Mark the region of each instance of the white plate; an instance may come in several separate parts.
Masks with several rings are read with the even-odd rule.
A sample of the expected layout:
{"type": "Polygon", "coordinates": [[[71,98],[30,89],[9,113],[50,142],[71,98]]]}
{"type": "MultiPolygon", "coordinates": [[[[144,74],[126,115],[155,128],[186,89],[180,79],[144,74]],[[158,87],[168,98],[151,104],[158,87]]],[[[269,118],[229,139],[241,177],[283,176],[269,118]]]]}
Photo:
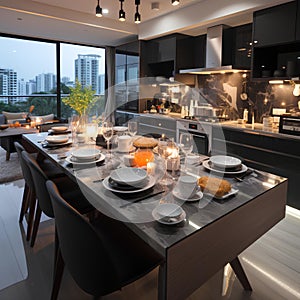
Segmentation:
{"type": "Polygon", "coordinates": [[[167,225],[174,225],[179,223],[183,221],[186,217],[186,213],[183,209],[182,212],[182,213],[179,218],[172,218],[168,219],[165,217],[161,217],[157,212],[157,207],[152,211],[152,215],[154,219],[160,223],[167,225]]]}
{"type": "Polygon", "coordinates": [[[106,157],[102,154],[100,154],[99,158],[95,160],[85,161],[76,161],[72,160],[72,155],[67,157],[65,160],[67,161],[65,162],[75,165],[82,165],[95,164],[104,160],[105,158],[106,157]]]}
{"type": "Polygon", "coordinates": [[[146,170],[138,168],[127,167],[123,167],[112,171],[110,175],[111,179],[116,182],[120,184],[134,185],[138,184],[142,182],[146,179],[148,175],[146,170]]]}
{"type": "Polygon", "coordinates": [[[149,180],[147,185],[141,188],[136,189],[136,188],[132,190],[122,190],[116,189],[110,186],[109,181],[110,176],[108,176],[102,181],[103,185],[106,189],[111,191],[114,192],[121,193],[125,193],[129,194],[132,193],[136,193],[144,191],[154,186],[156,182],[155,178],[153,176],[149,176],[149,180]]]}
{"type": "Polygon", "coordinates": [[[62,143],[47,143],[49,142],[42,143],[43,146],[50,147],[55,147],[66,146],[72,144],[72,141],[70,140],[66,141],[68,142],[62,143]]]}
{"type": "Polygon", "coordinates": [[[203,193],[200,191],[196,193],[191,197],[184,197],[179,193],[178,192],[175,188],[172,192],[174,196],[178,199],[189,202],[198,201],[203,198],[203,193]]]}
{"type": "Polygon", "coordinates": [[[70,138],[66,135],[56,135],[52,136],[48,136],[44,139],[46,140],[48,144],[59,144],[66,143],[69,139],[70,138]]]}
{"type": "Polygon", "coordinates": [[[72,154],[76,159],[81,160],[90,160],[95,158],[99,156],[100,154],[100,150],[92,148],[81,148],[83,149],[78,149],[73,152],[72,154]]]}
{"type": "Polygon", "coordinates": [[[248,167],[246,165],[242,164],[242,166],[241,170],[235,171],[230,171],[215,169],[209,165],[209,160],[204,160],[202,164],[204,168],[213,172],[221,174],[230,174],[234,175],[243,173],[247,171],[248,169],[248,167]]]}
{"type": "Polygon", "coordinates": [[[231,196],[236,195],[239,191],[238,189],[234,189],[232,188],[228,193],[221,197],[218,197],[209,193],[205,193],[205,195],[207,195],[219,200],[225,199],[231,196]]]}
{"type": "Polygon", "coordinates": [[[221,155],[216,155],[211,157],[210,158],[210,162],[214,165],[218,167],[225,168],[234,168],[240,166],[242,162],[241,161],[240,159],[231,156],[221,155]]]}
{"type": "Polygon", "coordinates": [[[123,132],[128,130],[128,128],[123,126],[115,126],[114,125],[113,130],[119,132],[123,132]]]}
{"type": "Polygon", "coordinates": [[[55,132],[64,132],[68,130],[68,127],[66,126],[54,126],[50,128],[55,132]]]}

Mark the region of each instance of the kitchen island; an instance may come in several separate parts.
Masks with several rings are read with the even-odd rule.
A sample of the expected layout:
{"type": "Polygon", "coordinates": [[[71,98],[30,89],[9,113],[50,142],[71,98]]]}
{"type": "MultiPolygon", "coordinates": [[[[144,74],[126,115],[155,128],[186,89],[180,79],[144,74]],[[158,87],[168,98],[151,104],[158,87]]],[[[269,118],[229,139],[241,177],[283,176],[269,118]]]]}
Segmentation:
{"type": "MultiPolygon", "coordinates": [[[[198,127],[201,134],[206,133],[209,144],[209,152],[214,155],[219,154],[226,154],[238,157],[245,161],[249,166],[288,178],[289,180],[287,204],[295,208],[300,209],[300,200],[298,196],[300,183],[300,136],[279,133],[277,128],[264,129],[262,123],[248,124],[240,124],[236,121],[217,122],[217,123],[201,121],[198,127]]],[[[154,114],[140,114],[144,124],[143,131],[147,133],[146,120],[155,120],[158,124],[162,124],[161,120],[175,123],[174,120],[177,120],[174,130],[179,131],[178,124],[183,124],[187,129],[189,124],[194,125],[200,122],[194,120],[184,120],[180,118],[180,114],[173,113],[168,115],[154,114]]],[[[156,128],[158,133],[167,133],[163,126],[156,128]]],[[[177,133],[176,138],[178,143],[179,137],[177,133]]],[[[154,128],[148,127],[149,132],[154,128]]]]}

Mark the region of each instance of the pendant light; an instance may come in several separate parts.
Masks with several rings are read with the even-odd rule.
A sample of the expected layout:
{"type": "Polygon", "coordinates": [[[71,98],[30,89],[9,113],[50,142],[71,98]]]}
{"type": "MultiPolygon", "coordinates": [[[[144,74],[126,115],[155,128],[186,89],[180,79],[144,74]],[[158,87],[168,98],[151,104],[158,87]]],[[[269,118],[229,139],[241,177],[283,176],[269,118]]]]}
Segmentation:
{"type": "Polygon", "coordinates": [[[171,1],[173,6],[175,6],[179,4],[179,0],[173,0],[171,1]]]}
{"type": "Polygon", "coordinates": [[[98,17],[102,17],[102,9],[99,4],[99,0],[98,1],[98,3],[96,7],[96,16],[98,17]]]}
{"type": "Polygon", "coordinates": [[[124,21],[126,20],[125,15],[125,11],[123,9],[123,4],[124,0],[119,0],[120,2],[121,7],[120,5],[119,15],[119,19],[120,21],[124,21]]]}
{"type": "Polygon", "coordinates": [[[134,21],[137,25],[138,24],[141,22],[141,16],[138,10],[138,6],[140,5],[140,0],[135,0],[136,10],[136,12],[134,17],[134,21]]]}

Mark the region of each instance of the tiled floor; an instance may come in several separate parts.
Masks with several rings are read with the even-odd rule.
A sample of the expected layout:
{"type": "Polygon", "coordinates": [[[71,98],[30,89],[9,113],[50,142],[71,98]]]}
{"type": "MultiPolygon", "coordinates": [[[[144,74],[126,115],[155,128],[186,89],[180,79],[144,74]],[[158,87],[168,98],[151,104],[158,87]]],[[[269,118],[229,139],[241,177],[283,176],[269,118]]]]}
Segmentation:
{"type": "MultiPolygon", "coordinates": [[[[230,268],[226,270],[225,277],[222,270],[187,299],[192,300],[219,300],[223,299],[238,300],[293,300],[300,299],[300,212],[287,207],[287,217],[239,256],[254,289],[252,293],[245,293],[230,268]]],[[[0,185],[0,299],[7,299],[38,300],[49,299],[52,279],[54,226],[53,220],[44,218],[40,228],[36,243],[34,248],[30,248],[24,237],[24,230],[26,230],[26,223],[19,225],[18,218],[24,182],[20,180],[12,183],[0,185]]],[[[144,278],[118,292],[103,298],[109,300],[136,300],[149,300],[156,299],[157,271],[156,269],[144,278]]],[[[59,299],[92,299],[92,297],[86,294],[78,288],[67,272],[65,272],[60,292],[59,299]]]]}

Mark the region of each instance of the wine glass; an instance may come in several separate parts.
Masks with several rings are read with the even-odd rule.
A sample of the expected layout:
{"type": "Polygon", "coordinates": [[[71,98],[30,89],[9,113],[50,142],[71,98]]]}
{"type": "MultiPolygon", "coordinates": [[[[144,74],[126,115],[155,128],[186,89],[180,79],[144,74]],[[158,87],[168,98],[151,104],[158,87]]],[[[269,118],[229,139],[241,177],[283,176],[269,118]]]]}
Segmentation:
{"type": "Polygon", "coordinates": [[[186,172],[187,168],[187,155],[191,153],[193,148],[193,136],[189,133],[181,133],[180,136],[180,147],[182,151],[183,151],[185,155],[184,169],[186,172]]]}
{"type": "Polygon", "coordinates": [[[109,149],[109,143],[111,139],[113,136],[113,126],[112,122],[103,122],[102,127],[102,132],[103,136],[107,143],[107,150],[109,154],[109,157],[111,157],[109,149]]]}
{"type": "Polygon", "coordinates": [[[137,132],[137,128],[138,126],[137,121],[130,120],[128,123],[128,131],[131,136],[134,137],[137,132]]]}

